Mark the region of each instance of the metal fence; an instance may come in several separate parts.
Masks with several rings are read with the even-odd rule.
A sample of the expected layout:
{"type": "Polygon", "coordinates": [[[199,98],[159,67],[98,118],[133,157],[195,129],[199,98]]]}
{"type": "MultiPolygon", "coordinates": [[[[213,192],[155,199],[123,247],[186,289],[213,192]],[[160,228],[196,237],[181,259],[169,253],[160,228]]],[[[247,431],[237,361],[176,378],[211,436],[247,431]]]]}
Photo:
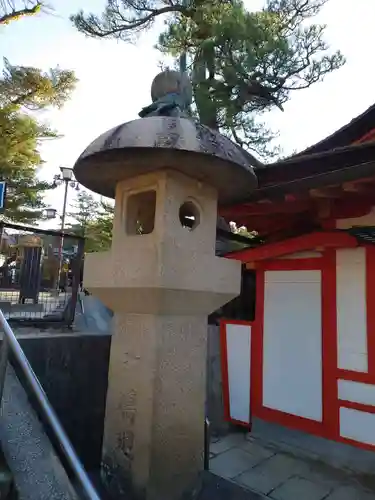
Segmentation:
{"type": "Polygon", "coordinates": [[[31,322],[35,323],[46,322],[53,323],[57,322],[69,326],[73,323],[80,285],[83,264],[84,246],[84,238],[78,236],[51,230],[46,230],[5,222],[0,222],[0,308],[7,319],[11,321],[31,322]]]}

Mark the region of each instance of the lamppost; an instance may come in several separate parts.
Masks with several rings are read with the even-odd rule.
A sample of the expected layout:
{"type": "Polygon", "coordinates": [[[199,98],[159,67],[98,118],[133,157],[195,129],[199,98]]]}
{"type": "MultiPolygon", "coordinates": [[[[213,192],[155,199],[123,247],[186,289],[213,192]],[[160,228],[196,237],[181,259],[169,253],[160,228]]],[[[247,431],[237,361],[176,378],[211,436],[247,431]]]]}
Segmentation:
{"type": "Polygon", "coordinates": [[[48,207],[44,209],[43,214],[43,219],[50,220],[54,219],[56,218],[57,210],[53,208],[48,207]]]}
{"type": "Polygon", "coordinates": [[[66,167],[60,167],[60,174],[55,174],[53,183],[54,187],[56,187],[64,183],[65,185],[64,195],[63,208],[61,219],[61,233],[58,256],[58,270],[57,285],[57,289],[59,289],[63,256],[64,235],[66,212],[67,204],[67,200],[68,190],[69,186],[76,189],[78,192],[79,186],[78,182],[74,178],[73,173],[73,169],[66,167]]]}

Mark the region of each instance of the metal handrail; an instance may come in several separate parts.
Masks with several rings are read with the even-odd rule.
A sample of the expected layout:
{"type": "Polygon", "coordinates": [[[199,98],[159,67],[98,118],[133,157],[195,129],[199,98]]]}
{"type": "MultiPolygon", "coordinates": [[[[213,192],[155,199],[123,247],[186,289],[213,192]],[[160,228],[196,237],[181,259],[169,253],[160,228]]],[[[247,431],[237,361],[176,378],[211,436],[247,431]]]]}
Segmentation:
{"type": "Polygon", "coordinates": [[[11,328],[0,309],[0,326],[3,330],[4,334],[0,356],[0,405],[2,400],[5,382],[6,369],[9,358],[9,353],[12,352],[30,386],[32,392],[35,397],[46,420],[59,444],[77,482],[80,486],[87,500],[100,500],[99,496],[91,482],[86,472],[60,422],[45,393],[11,328]]]}
{"type": "Polygon", "coordinates": [[[204,467],[203,467],[205,471],[209,471],[209,457],[210,437],[210,422],[208,418],[208,417],[205,418],[204,433],[204,458],[203,463],[204,467]]]}

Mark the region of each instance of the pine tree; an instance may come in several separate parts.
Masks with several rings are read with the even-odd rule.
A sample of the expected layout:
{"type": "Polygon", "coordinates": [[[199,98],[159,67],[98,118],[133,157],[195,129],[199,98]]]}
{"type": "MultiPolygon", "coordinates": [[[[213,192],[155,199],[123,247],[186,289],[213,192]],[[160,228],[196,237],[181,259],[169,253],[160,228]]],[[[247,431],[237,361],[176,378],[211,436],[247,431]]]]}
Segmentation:
{"type": "MultiPolygon", "coordinates": [[[[13,65],[4,57],[4,68],[0,80],[0,180],[7,181],[8,189],[5,212],[6,217],[18,222],[35,222],[40,218],[44,207],[43,198],[44,192],[53,186],[48,183],[39,181],[37,177],[38,169],[43,163],[39,150],[40,142],[45,139],[58,138],[58,134],[45,124],[39,122],[32,112],[51,107],[61,107],[70,96],[77,81],[73,72],[57,68],[44,72],[37,68],[13,65]]],[[[21,18],[39,13],[47,5],[43,2],[34,0],[0,0],[0,25],[3,29],[3,35],[8,24],[21,18]]]]}
{"type": "Polygon", "coordinates": [[[263,9],[259,11],[248,11],[241,0],[150,0],[108,0],[102,15],[86,14],[82,11],[71,17],[78,30],[91,37],[108,38],[130,41],[143,31],[149,29],[157,18],[163,17],[167,28],[159,36],[158,48],[162,53],[176,57],[186,54],[194,89],[195,110],[201,122],[228,135],[241,145],[260,154],[269,155],[271,151],[269,146],[275,134],[262,123],[263,112],[276,108],[282,109],[294,91],[307,88],[344,64],[344,58],[340,52],[331,52],[324,38],[325,25],[313,24],[312,19],[328,0],[267,0],[263,9]]]}
{"type": "Polygon", "coordinates": [[[75,203],[72,204],[73,211],[67,214],[73,221],[69,228],[69,232],[85,238],[85,252],[91,252],[108,250],[111,246],[114,209],[112,204],[102,201],[96,200],[92,194],[86,191],[82,191],[77,195],[75,203]]]}
{"type": "Polygon", "coordinates": [[[20,222],[32,222],[39,219],[44,206],[43,195],[46,190],[52,188],[49,183],[39,181],[37,177],[38,169],[43,163],[39,150],[40,141],[44,139],[50,139],[58,137],[57,133],[46,125],[39,122],[30,111],[45,109],[51,106],[60,107],[69,97],[76,83],[76,79],[73,72],[56,69],[51,70],[47,73],[42,72],[38,69],[30,67],[13,66],[4,58],[4,68],[3,73],[0,77],[0,179],[6,181],[10,189],[7,197],[5,214],[8,218],[20,222]]]}

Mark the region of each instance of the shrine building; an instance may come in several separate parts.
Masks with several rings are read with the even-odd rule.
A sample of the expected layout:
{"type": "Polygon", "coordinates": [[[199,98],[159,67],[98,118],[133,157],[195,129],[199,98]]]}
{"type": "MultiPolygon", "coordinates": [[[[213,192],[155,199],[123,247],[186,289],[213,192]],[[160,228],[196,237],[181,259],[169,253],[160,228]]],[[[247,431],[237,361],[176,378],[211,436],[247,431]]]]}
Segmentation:
{"type": "Polygon", "coordinates": [[[225,257],[242,261],[247,270],[255,274],[255,313],[252,321],[223,319],[221,325],[222,371],[226,417],[232,422],[249,427],[254,417],[336,441],[375,451],[375,105],[335,133],[297,155],[256,169],[259,186],[249,197],[235,205],[220,207],[220,215],[227,220],[257,232],[263,243],[254,247],[230,253],[225,257]]]}

